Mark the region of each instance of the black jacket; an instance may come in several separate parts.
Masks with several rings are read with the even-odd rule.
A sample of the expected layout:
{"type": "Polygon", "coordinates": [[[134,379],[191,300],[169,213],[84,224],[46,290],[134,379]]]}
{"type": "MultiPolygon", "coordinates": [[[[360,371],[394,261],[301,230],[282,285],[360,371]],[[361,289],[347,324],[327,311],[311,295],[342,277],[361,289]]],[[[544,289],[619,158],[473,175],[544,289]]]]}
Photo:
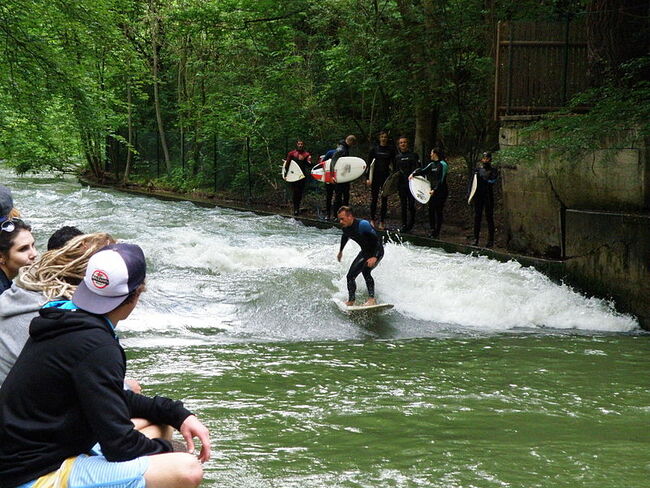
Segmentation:
{"type": "Polygon", "coordinates": [[[126,366],[125,355],[108,321],[102,317],[82,311],[72,311],[50,308],[41,310],[30,326],[30,338],[0,389],[0,488],[14,487],[57,469],[66,458],[88,452],[98,441],[107,460],[113,462],[130,460],[141,456],[172,451],[170,442],[160,439],[149,439],[134,429],[130,418],[142,417],[158,424],[168,424],[178,429],[182,423],[191,413],[179,403],[163,397],[150,398],[122,389],[126,366]]]}

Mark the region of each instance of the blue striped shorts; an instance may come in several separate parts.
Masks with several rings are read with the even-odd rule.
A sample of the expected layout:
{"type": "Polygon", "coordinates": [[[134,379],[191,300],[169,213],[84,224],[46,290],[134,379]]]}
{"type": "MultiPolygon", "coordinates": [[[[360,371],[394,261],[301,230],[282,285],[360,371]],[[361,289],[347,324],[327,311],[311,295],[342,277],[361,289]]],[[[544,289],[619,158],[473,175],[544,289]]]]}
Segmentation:
{"type": "MultiPolygon", "coordinates": [[[[149,465],[149,457],[145,456],[123,462],[108,462],[104,456],[89,456],[82,453],[75,461],[69,479],[67,488],[145,488],[145,482],[144,475],[149,465]]],[[[33,480],[17,488],[30,488],[37,480],[33,480]]]]}

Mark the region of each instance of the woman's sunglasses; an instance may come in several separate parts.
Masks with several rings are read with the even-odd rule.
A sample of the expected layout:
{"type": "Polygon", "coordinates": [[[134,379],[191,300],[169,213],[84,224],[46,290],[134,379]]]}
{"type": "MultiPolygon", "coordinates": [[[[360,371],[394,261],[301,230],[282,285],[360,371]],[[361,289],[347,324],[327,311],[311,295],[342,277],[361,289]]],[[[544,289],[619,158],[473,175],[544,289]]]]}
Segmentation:
{"type": "Polygon", "coordinates": [[[14,231],[16,227],[16,222],[20,222],[20,219],[6,219],[0,223],[0,231],[4,231],[5,232],[10,233],[14,231]]]}

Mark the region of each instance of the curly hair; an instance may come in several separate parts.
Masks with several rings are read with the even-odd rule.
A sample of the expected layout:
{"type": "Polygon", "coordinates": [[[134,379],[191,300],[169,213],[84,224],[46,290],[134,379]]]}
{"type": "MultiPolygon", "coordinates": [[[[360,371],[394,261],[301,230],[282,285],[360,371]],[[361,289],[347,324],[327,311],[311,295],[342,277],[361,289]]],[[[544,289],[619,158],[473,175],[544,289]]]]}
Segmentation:
{"type": "Polygon", "coordinates": [[[77,287],[84,277],[88,262],[91,256],[107,245],[117,242],[109,233],[94,233],[81,235],[73,238],[63,247],[45,252],[37,261],[30,266],[22,269],[15,281],[19,286],[28,290],[39,291],[49,300],[60,298],[70,299],[74,293],[77,287]]]}

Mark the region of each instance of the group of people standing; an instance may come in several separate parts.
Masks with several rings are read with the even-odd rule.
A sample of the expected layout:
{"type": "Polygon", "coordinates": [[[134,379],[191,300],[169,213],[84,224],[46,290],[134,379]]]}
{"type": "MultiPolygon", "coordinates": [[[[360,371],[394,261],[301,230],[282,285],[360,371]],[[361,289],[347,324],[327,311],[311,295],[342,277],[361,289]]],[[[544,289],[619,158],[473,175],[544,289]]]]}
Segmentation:
{"type": "MultiPolygon", "coordinates": [[[[412,152],[409,137],[399,136],[396,147],[391,141],[388,131],[383,130],[378,135],[378,141],[370,150],[366,158],[367,168],[363,177],[370,190],[370,221],[376,230],[385,230],[389,195],[397,194],[400,202],[401,232],[410,232],[415,225],[416,201],[410,190],[409,181],[416,176],[428,178],[431,187],[428,205],[429,237],[439,238],[443,222],[443,210],[449,194],[447,179],[449,167],[444,150],[436,146],[430,151],[428,164],[422,166],[418,153],[412,152]]],[[[474,207],[474,225],[473,244],[478,246],[482,219],[484,213],[488,226],[488,238],[485,245],[491,248],[494,244],[494,186],[498,177],[497,169],[493,166],[491,153],[485,152],[473,171],[470,183],[476,181],[471,203],[474,207]]],[[[293,215],[299,215],[302,198],[311,172],[312,155],[306,150],[304,140],[298,140],[294,151],[289,152],[285,160],[285,168],[292,161],[297,162],[306,177],[291,184],[292,192],[293,215]]],[[[332,219],[332,209],[336,212],[343,206],[349,206],[350,184],[334,182],[325,184],[325,212],[327,221],[332,219]]],[[[356,137],[350,134],[334,148],[320,157],[319,165],[331,159],[330,167],[334,170],[338,158],[350,155],[350,150],[356,143],[356,137]]]]}
{"type": "Polygon", "coordinates": [[[85,234],[73,227],[62,227],[49,238],[47,251],[38,257],[30,226],[18,217],[10,190],[0,184],[0,486],[4,488],[53,488],[110,486],[114,488],[196,488],[203,478],[202,464],[211,457],[211,444],[208,430],[181,402],[162,397],[142,395],[139,382],[125,378],[126,358],[115,331],[118,324],[132,313],[145,289],[146,265],[143,249],[134,244],[119,243],[107,233],[85,234]],[[173,429],[179,430],[186,443],[171,440],[173,429]],[[201,451],[194,455],[194,437],[201,441],[201,451]]]}

